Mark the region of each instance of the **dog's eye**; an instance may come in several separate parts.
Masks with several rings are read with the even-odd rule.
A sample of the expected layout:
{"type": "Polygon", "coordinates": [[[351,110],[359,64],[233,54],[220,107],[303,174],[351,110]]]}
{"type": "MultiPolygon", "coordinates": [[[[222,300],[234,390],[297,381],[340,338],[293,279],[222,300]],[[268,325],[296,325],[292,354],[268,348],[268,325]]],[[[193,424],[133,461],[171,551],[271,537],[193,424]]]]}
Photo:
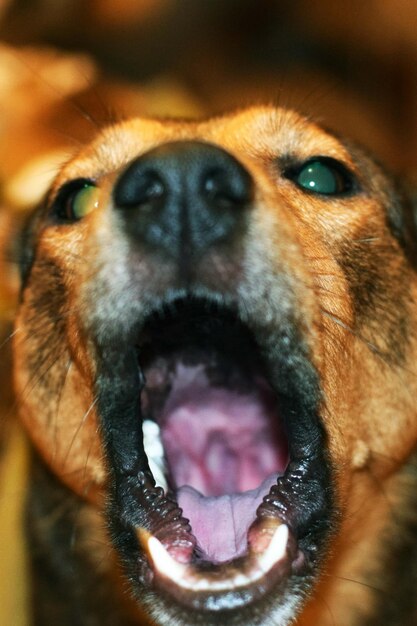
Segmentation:
{"type": "Polygon", "coordinates": [[[60,222],[74,222],[80,220],[97,208],[99,199],[99,191],[93,182],[86,179],[79,179],[70,182],[63,186],[59,192],[53,204],[53,214],[60,222]]]}
{"type": "Polygon", "coordinates": [[[341,195],[351,192],[354,186],[352,174],[347,170],[343,164],[336,160],[328,157],[314,157],[305,162],[300,166],[287,172],[287,177],[294,181],[297,185],[303,189],[313,193],[332,196],[341,195]]]}

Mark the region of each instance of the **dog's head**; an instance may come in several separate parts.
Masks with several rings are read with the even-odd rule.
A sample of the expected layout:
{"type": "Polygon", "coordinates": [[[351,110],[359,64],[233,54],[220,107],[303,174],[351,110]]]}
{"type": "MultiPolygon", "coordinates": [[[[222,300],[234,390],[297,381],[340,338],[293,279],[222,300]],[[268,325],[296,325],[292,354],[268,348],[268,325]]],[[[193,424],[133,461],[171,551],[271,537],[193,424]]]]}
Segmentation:
{"type": "Polygon", "coordinates": [[[366,467],[382,482],[392,469],[380,456],[401,463],[409,455],[417,436],[414,401],[416,383],[410,367],[415,353],[415,279],[409,214],[390,181],[368,156],[291,111],[256,108],[203,122],[131,120],[108,129],[62,169],[44,206],[34,214],[26,232],[22,254],[22,297],[16,326],[15,377],[23,420],[37,448],[57,475],[81,496],[101,506],[133,591],[159,624],[289,624],[300,611],[330,557],[331,546],[345,544],[351,519],[368,504],[372,481],[363,480],[366,467]]]}

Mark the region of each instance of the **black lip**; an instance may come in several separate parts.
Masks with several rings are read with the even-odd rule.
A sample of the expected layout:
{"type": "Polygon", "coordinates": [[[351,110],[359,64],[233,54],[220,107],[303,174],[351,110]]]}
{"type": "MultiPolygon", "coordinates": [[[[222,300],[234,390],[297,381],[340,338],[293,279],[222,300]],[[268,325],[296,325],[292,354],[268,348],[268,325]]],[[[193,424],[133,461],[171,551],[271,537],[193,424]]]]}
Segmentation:
{"type": "MultiPolygon", "coordinates": [[[[258,510],[258,519],[278,518],[286,524],[303,555],[302,564],[298,566],[295,557],[288,581],[294,575],[309,580],[324,550],[326,539],[335,520],[334,496],[330,484],[331,471],[326,442],[326,434],[319,415],[321,396],[318,375],[309,358],[306,348],[293,323],[285,322],[280,329],[271,329],[259,319],[254,321],[248,320],[267,364],[270,382],[276,391],[286,424],[289,442],[290,462],[285,473],[270,490],[258,510]]],[[[135,529],[139,527],[146,529],[161,541],[188,546],[191,554],[196,545],[189,524],[182,516],[177,504],[154,485],[143,447],[141,424],[140,390],[144,383],[139,374],[137,351],[133,345],[101,346],[96,383],[98,406],[110,477],[108,519],[112,536],[134,588],[144,587],[149,590],[155,584],[154,575],[137,540],[135,529]]],[[[229,606],[250,604],[259,597],[259,589],[246,593],[244,602],[229,592],[229,606]]],[[[208,611],[213,598],[207,604],[200,596],[192,606],[208,611]]],[[[184,306],[186,301],[171,301],[168,306],[184,306]]],[[[203,307],[215,305],[215,299],[203,302],[203,307]]],[[[161,310],[159,302],[156,310],[161,310]]]]}

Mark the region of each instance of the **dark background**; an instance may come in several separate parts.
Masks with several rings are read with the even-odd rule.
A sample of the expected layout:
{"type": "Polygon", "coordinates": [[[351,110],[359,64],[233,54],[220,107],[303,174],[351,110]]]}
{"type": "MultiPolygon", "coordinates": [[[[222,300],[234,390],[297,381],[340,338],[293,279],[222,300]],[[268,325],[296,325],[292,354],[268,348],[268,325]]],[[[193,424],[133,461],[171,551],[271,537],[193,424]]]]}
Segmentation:
{"type": "Polygon", "coordinates": [[[417,160],[415,148],[417,131],[417,2],[410,0],[252,0],[3,0],[3,15],[0,25],[0,39],[13,45],[48,44],[71,51],[87,51],[96,59],[107,75],[143,84],[161,76],[178,79],[204,106],[206,113],[254,101],[268,100],[290,105],[319,117],[335,128],[362,141],[376,151],[395,170],[412,172],[417,160]]]}

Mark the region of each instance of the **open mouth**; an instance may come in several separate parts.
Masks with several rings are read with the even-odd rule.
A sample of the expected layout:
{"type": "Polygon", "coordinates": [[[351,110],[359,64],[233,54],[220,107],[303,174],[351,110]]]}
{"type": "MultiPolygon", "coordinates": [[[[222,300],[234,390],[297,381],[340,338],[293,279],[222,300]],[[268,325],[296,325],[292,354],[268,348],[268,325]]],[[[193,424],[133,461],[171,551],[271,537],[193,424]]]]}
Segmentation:
{"type": "Polygon", "coordinates": [[[169,495],[174,497],[191,525],[196,542],[196,553],[200,558],[213,563],[227,562],[244,554],[247,549],[247,536],[250,525],[255,521],[257,509],[266,493],[284,472],[288,462],[287,442],[275,395],[268,383],[253,340],[246,328],[227,312],[211,309],[209,317],[202,303],[175,306],[175,312],[149,319],[142,335],[150,339],[142,346],[140,360],[146,381],[142,397],[144,447],[153,476],[169,495]]]}
{"type": "MultiPolygon", "coordinates": [[[[131,361],[136,363],[135,407],[125,408],[134,392],[119,389],[119,412],[130,415],[122,427],[112,427],[107,438],[109,454],[118,460],[115,464],[111,514],[113,535],[122,552],[132,579],[161,589],[180,603],[195,609],[212,610],[229,609],[250,604],[278,587],[283,594],[291,577],[310,574],[329,523],[328,463],[325,457],[324,434],[316,415],[317,396],[311,398],[311,364],[303,366],[292,328],[282,331],[274,339],[273,348],[263,339],[264,321],[256,320],[252,325],[242,321],[238,311],[205,298],[181,297],[160,305],[141,324],[131,361]]],[[[135,380],[130,364],[130,381],[135,380]]]]}

